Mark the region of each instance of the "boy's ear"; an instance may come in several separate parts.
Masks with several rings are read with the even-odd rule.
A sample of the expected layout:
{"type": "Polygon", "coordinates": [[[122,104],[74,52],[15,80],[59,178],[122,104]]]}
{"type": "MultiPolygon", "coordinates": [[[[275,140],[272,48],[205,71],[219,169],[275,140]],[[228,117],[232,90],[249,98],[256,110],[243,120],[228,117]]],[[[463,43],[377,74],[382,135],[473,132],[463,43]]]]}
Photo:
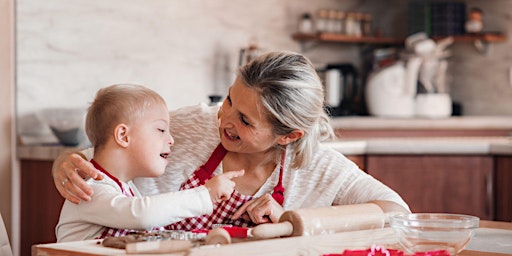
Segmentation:
{"type": "Polygon", "coordinates": [[[114,138],[117,144],[121,146],[122,147],[126,147],[128,146],[130,141],[129,139],[128,132],[129,128],[126,124],[122,123],[116,126],[114,130],[114,138]]]}
{"type": "Polygon", "coordinates": [[[296,129],[289,133],[290,134],[285,135],[278,139],[278,144],[283,145],[287,145],[299,139],[304,136],[304,131],[302,130],[296,129]]]}

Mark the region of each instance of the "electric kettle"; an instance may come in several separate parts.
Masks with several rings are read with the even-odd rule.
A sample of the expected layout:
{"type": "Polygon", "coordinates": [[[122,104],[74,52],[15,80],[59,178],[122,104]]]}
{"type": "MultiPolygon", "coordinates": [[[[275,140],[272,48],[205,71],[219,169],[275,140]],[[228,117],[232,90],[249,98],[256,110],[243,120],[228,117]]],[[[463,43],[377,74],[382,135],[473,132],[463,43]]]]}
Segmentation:
{"type": "Polygon", "coordinates": [[[328,64],[325,68],[325,84],[326,106],[331,116],[338,116],[359,115],[364,114],[365,108],[364,110],[365,105],[363,102],[363,91],[361,87],[358,71],[354,65],[350,63],[337,63],[333,64],[328,64]]]}

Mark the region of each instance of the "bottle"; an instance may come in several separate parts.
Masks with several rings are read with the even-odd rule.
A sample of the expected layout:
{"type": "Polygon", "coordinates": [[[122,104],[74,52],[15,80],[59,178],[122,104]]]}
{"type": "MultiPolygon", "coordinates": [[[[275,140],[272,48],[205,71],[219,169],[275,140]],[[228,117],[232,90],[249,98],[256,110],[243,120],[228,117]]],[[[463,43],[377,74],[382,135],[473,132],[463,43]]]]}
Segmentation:
{"type": "Polygon", "coordinates": [[[308,13],[304,13],[303,15],[302,13],[299,23],[299,32],[308,34],[314,32],[313,29],[313,22],[310,14],[308,13]]]}
{"type": "Polygon", "coordinates": [[[332,33],[336,33],[337,23],[337,11],[335,10],[329,10],[327,26],[327,30],[326,32],[332,33]]]}
{"type": "Polygon", "coordinates": [[[353,31],[353,35],[357,37],[361,37],[362,35],[362,23],[364,16],[364,14],[362,13],[355,13],[354,20],[353,31]]]}
{"type": "Polygon", "coordinates": [[[338,11],[337,13],[336,30],[335,28],[336,33],[343,34],[345,33],[344,29],[345,21],[345,12],[341,11],[338,11]]]}
{"type": "Polygon", "coordinates": [[[354,36],[355,34],[355,28],[354,28],[356,24],[355,23],[355,13],[351,12],[348,12],[345,21],[345,33],[350,36],[354,36]]]}
{"type": "Polygon", "coordinates": [[[363,36],[365,36],[369,37],[373,36],[372,31],[372,15],[367,13],[365,15],[364,13],[364,18],[362,24],[362,28],[363,36]]]}
{"type": "Polygon", "coordinates": [[[325,9],[321,9],[317,11],[316,16],[316,23],[315,21],[316,27],[316,32],[326,32],[327,30],[328,12],[329,11],[325,9]]]}

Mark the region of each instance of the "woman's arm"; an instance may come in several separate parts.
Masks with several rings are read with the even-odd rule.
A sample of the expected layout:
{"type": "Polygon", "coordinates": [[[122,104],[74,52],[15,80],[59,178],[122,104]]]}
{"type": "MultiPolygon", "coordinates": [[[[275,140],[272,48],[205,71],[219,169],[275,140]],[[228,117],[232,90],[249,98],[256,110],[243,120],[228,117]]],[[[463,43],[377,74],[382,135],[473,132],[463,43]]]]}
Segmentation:
{"type": "Polygon", "coordinates": [[[64,198],[76,204],[83,200],[84,201],[89,201],[93,192],[92,188],[84,181],[84,178],[90,177],[96,180],[104,179],[101,173],[88,161],[84,159],[83,155],[76,152],[67,151],[60,154],[53,163],[52,168],[52,174],[56,188],[64,198]]]}
{"type": "Polygon", "coordinates": [[[397,203],[390,201],[376,200],[378,201],[371,201],[368,203],[372,203],[377,205],[382,209],[384,213],[410,213],[410,210],[405,208],[401,205],[397,203]]]}

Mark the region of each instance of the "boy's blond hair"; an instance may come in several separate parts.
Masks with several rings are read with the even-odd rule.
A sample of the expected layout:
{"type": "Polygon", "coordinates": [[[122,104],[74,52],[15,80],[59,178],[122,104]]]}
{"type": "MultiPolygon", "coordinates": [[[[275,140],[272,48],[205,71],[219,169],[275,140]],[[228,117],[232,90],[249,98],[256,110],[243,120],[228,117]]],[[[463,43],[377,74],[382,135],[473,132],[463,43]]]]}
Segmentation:
{"type": "Polygon", "coordinates": [[[146,109],[150,106],[161,104],[166,105],[165,100],[156,92],[146,87],[140,85],[126,84],[116,84],[100,89],[97,93],[95,99],[89,108],[86,117],[85,130],[90,141],[96,151],[106,144],[110,136],[112,136],[114,127],[121,123],[131,124],[137,121],[143,117],[146,109]]]}

